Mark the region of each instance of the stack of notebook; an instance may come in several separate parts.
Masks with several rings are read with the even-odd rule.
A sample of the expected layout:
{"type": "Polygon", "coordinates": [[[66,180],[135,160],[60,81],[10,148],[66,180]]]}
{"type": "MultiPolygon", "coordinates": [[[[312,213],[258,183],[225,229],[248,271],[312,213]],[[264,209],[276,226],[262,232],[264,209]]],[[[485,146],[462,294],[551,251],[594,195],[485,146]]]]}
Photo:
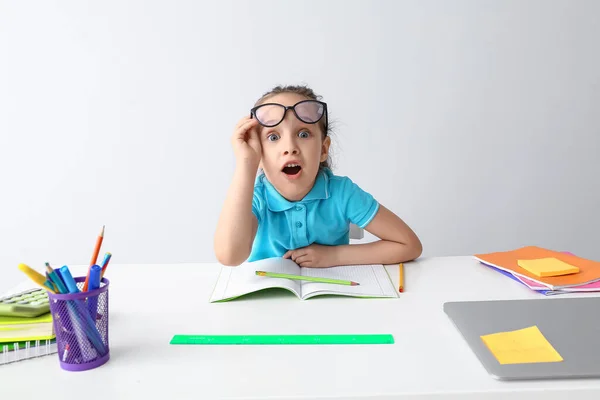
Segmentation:
{"type": "MultiPolygon", "coordinates": [[[[53,325],[53,321],[51,313],[47,310],[41,310],[42,314],[28,317],[10,315],[11,313],[5,307],[0,309],[0,343],[0,365],[47,355],[54,354],[57,352],[56,340],[53,325]]],[[[0,296],[0,303],[3,303],[21,291],[19,290],[13,290],[4,296],[0,296]]]]}
{"type": "Polygon", "coordinates": [[[600,262],[585,259],[567,252],[560,252],[533,246],[530,246],[508,251],[474,255],[475,259],[537,292],[546,295],[552,295],[570,293],[600,291],[600,262]]]}

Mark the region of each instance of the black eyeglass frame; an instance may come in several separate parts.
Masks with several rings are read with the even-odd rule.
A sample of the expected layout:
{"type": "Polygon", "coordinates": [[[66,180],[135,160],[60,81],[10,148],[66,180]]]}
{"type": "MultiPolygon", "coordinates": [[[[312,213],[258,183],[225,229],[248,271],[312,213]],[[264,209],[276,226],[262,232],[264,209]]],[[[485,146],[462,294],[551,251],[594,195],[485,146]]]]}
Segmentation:
{"type": "Polygon", "coordinates": [[[328,119],[327,104],[321,101],[312,99],[306,99],[308,100],[303,100],[291,106],[285,106],[281,104],[277,103],[264,103],[252,108],[250,112],[250,118],[256,118],[260,125],[267,127],[274,127],[280,124],[285,118],[286,114],[288,110],[292,110],[298,120],[308,124],[315,124],[319,122],[325,116],[325,130],[327,130],[328,124],[328,119]],[[278,106],[284,108],[284,112],[281,119],[277,123],[270,125],[263,124],[256,116],[256,111],[260,108],[268,105],[273,105],[278,106]],[[311,122],[303,120],[296,112],[295,107],[301,104],[307,102],[312,102],[317,103],[323,106],[324,110],[322,115],[317,121],[311,122]]]}

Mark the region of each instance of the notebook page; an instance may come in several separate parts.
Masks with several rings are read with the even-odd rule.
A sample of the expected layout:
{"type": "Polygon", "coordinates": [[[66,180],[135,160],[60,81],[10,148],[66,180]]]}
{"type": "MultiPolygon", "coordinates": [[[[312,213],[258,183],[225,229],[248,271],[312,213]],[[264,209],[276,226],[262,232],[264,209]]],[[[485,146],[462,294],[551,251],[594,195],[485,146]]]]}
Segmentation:
{"type": "Polygon", "coordinates": [[[255,274],[256,270],[299,275],[299,266],[289,259],[277,258],[270,258],[253,262],[244,263],[236,267],[231,267],[223,266],[212,294],[210,301],[211,302],[229,299],[268,288],[286,288],[292,291],[299,297],[301,292],[300,282],[293,280],[280,278],[260,277],[255,274]]]}
{"type": "Polygon", "coordinates": [[[342,266],[327,268],[301,268],[301,274],[304,276],[311,276],[354,281],[359,283],[359,286],[351,286],[304,281],[302,284],[302,297],[307,298],[321,294],[334,294],[351,296],[370,297],[398,297],[396,289],[383,265],[355,265],[351,266],[342,266]]]}

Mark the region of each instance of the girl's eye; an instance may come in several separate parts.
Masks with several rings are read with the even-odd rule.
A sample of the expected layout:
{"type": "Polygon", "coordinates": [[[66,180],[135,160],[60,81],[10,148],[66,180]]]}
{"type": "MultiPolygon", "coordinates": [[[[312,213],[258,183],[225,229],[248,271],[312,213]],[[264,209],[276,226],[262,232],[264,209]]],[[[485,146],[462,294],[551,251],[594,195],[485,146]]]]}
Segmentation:
{"type": "Polygon", "coordinates": [[[270,134],[267,136],[267,140],[270,141],[275,141],[279,139],[279,135],[275,134],[270,134]]]}
{"type": "Polygon", "coordinates": [[[306,138],[310,137],[310,133],[307,131],[302,131],[298,133],[298,137],[302,138],[306,138]]]}

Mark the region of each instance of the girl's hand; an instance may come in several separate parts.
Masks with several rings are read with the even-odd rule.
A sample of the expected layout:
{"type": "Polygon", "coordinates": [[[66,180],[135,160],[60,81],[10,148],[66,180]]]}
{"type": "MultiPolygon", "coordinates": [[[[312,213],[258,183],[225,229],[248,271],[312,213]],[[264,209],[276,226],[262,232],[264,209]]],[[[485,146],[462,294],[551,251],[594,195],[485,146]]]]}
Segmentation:
{"type": "Polygon", "coordinates": [[[313,244],[306,247],[287,251],[282,258],[290,258],[297,264],[302,267],[317,268],[324,268],[338,265],[336,261],[336,246],[326,246],[315,244],[313,244]]]}
{"type": "Polygon", "coordinates": [[[259,138],[258,130],[257,126],[258,124],[257,120],[249,117],[244,117],[237,123],[232,139],[232,144],[237,163],[242,163],[249,164],[257,169],[261,160],[262,148],[259,138]]]}

